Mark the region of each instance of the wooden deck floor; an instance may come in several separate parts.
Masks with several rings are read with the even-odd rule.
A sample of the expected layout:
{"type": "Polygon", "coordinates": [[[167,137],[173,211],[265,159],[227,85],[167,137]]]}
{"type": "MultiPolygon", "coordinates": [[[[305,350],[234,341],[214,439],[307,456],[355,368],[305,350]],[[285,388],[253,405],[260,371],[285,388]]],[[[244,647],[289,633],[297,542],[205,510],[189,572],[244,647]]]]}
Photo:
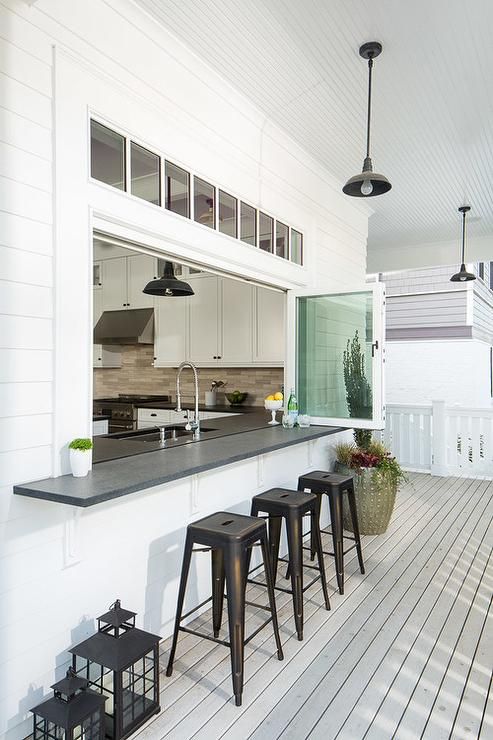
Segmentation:
{"type": "MultiPolygon", "coordinates": [[[[391,526],[385,535],[364,538],[365,576],[360,575],[354,556],[347,556],[345,596],[336,593],[333,560],[326,556],[332,611],[323,610],[321,591],[316,583],[306,594],[304,642],[298,642],[294,636],[290,597],[281,593],[278,604],[285,658],[282,663],[277,660],[269,626],[247,646],[243,706],[237,709],[233,703],[228,649],[186,634],[179,641],[174,673],[168,680],[163,673],[162,712],[137,734],[138,740],[219,740],[273,740],[277,738],[323,740],[396,739],[493,738],[493,694],[492,685],[493,631],[491,602],[493,587],[491,562],[492,538],[493,482],[474,479],[438,478],[414,473],[400,492],[391,526]]],[[[256,611],[248,615],[248,628],[256,624],[256,611]]],[[[264,592],[253,586],[249,595],[254,599],[264,592]]],[[[165,641],[162,660],[165,665],[170,641],[165,641]]],[[[196,625],[209,623],[205,615],[196,620],[196,625]]]]}

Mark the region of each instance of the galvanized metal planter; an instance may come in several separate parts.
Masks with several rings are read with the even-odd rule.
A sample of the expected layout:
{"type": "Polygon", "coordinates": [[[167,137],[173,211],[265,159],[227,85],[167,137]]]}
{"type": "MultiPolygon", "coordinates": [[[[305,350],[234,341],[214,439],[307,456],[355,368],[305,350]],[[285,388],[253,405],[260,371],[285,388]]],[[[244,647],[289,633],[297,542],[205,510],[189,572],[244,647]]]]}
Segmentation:
{"type": "MultiPolygon", "coordinates": [[[[358,472],[337,462],[335,466],[336,472],[354,476],[356,504],[360,534],[365,535],[371,535],[382,534],[387,530],[394,508],[397,491],[397,484],[386,474],[381,472],[374,468],[362,468],[358,472]]],[[[349,531],[353,531],[346,497],[343,499],[343,528],[349,531]]]]}

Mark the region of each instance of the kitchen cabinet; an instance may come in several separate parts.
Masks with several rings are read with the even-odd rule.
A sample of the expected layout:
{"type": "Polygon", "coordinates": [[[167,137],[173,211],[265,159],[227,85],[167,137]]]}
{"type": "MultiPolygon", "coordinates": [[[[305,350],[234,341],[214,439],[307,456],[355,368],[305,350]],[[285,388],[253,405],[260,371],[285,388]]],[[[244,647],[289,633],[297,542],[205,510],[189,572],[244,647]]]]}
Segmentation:
{"type": "Polygon", "coordinates": [[[154,361],[155,366],[168,366],[177,367],[180,363],[188,358],[188,309],[189,297],[163,297],[155,298],[155,328],[154,361]]]}
{"type": "Polygon", "coordinates": [[[127,257],[118,257],[107,259],[101,261],[102,291],[102,306],[104,311],[154,307],[154,297],[143,293],[143,289],[148,282],[156,277],[156,259],[147,255],[137,254],[127,257]]]}
{"type": "Polygon", "coordinates": [[[93,420],[92,437],[101,435],[108,434],[108,430],[109,424],[108,419],[100,419],[96,420],[93,420]]]}
{"type": "Polygon", "coordinates": [[[155,300],[156,331],[155,336],[155,367],[166,366],[177,367],[183,360],[189,360],[202,367],[284,366],[284,294],[239,281],[208,274],[186,277],[195,292],[191,297],[159,298],[155,300]]]}
{"type": "MultiPolygon", "coordinates": [[[[174,410],[146,408],[139,408],[137,416],[137,428],[140,429],[163,425],[185,423],[187,415],[185,411],[178,412],[174,410]]],[[[200,411],[199,414],[200,421],[207,420],[216,419],[235,415],[235,413],[221,412],[210,412],[200,411]]],[[[194,418],[193,410],[189,418],[194,418]]]]}
{"type": "Polygon", "coordinates": [[[251,361],[253,336],[253,294],[254,288],[248,283],[223,278],[219,278],[221,294],[221,314],[218,318],[218,330],[221,334],[222,342],[220,357],[220,364],[235,364],[240,365],[246,361],[251,361]]]}
{"type": "Polygon", "coordinates": [[[190,297],[189,336],[189,359],[198,364],[230,366],[251,363],[252,353],[252,308],[253,302],[252,286],[246,283],[210,275],[190,279],[195,295],[190,297]]]}
{"type": "Polygon", "coordinates": [[[178,412],[172,409],[139,408],[137,412],[137,428],[139,429],[162,425],[182,423],[186,421],[186,414],[184,411],[178,412]]]}
{"type": "MultiPolygon", "coordinates": [[[[122,365],[120,346],[93,344],[93,368],[118,368],[122,365]]],[[[95,326],[102,314],[103,292],[99,289],[93,289],[93,325],[95,326]]]]}
{"type": "Polygon", "coordinates": [[[275,366],[283,364],[285,349],[285,331],[284,316],[285,294],[256,286],[255,290],[254,325],[255,329],[253,362],[261,364],[275,366]]]}
{"type": "Polygon", "coordinates": [[[189,280],[190,284],[194,291],[194,295],[189,298],[189,358],[192,362],[212,365],[216,365],[222,354],[222,345],[218,329],[218,312],[220,305],[220,297],[218,291],[218,276],[206,275],[189,280]]]}

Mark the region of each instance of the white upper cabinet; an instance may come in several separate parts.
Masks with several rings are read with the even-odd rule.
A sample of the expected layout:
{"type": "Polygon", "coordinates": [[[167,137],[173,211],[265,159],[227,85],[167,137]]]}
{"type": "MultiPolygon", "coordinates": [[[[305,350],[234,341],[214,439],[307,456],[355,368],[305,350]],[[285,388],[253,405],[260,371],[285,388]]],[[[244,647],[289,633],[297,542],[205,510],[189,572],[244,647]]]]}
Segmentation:
{"type": "Polygon", "coordinates": [[[255,319],[254,354],[253,359],[255,363],[267,365],[278,365],[283,364],[285,351],[285,321],[284,314],[286,297],[284,293],[274,291],[256,286],[255,291],[255,319]]]}
{"type": "Polygon", "coordinates": [[[252,358],[253,338],[253,287],[247,283],[224,278],[220,278],[219,283],[221,294],[221,308],[219,324],[219,329],[221,341],[221,346],[219,354],[221,363],[228,363],[241,364],[247,360],[249,364],[252,358]]]}
{"type": "MultiPolygon", "coordinates": [[[[116,346],[104,346],[100,344],[93,344],[93,367],[97,368],[110,367],[116,368],[121,366],[121,354],[120,347],[116,346]]],[[[100,289],[100,286],[94,286],[93,295],[93,324],[95,326],[102,314],[103,293],[100,289]]]]}
{"type": "Polygon", "coordinates": [[[196,363],[229,366],[252,364],[253,311],[253,290],[250,284],[210,275],[190,279],[195,295],[190,297],[190,341],[189,346],[190,360],[196,363]]]}
{"type": "Polygon", "coordinates": [[[156,267],[157,260],[147,255],[135,255],[127,258],[127,271],[128,301],[130,308],[145,308],[154,306],[154,296],[142,293],[145,286],[150,280],[157,278],[156,267]]]}
{"type": "Polygon", "coordinates": [[[154,304],[153,297],[142,293],[145,284],[156,277],[156,259],[146,255],[139,255],[127,257],[119,257],[102,260],[101,264],[103,304],[103,310],[119,310],[152,307],[154,304]]]}
{"type": "Polygon", "coordinates": [[[163,297],[155,298],[155,328],[154,361],[156,366],[176,366],[181,362],[188,359],[188,309],[189,297],[163,297]]]}
{"type": "Polygon", "coordinates": [[[218,310],[220,303],[218,291],[218,277],[211,275],[205,275],[188,280],[194,291],[194,295],[190,297],[189,347],[190,351],[189,358],[192,362],[199,363],[216,364],[221,355],[221,345],[218,328],[218,310]]]}

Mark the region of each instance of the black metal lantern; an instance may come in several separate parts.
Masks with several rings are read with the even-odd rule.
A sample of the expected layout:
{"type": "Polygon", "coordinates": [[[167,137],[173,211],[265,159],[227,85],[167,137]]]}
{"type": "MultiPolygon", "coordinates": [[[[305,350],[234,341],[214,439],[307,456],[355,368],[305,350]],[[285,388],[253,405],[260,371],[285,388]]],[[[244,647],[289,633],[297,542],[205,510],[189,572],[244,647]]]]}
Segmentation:
{"type": "Polygon", "coordinates": [[[77,676],[73,668],[69,668],[64,678],[50,687],[54,689],[54,696],[33,708],[33,740],[103,740],[105,736],[104,707],[107,697],[88,689],[89,681],[77,676]]]}
{"type": "Polygon", "coordinates": [[[152,715],[160,711],[159,700],[159,654],[158,649],[160,637],[135,627],[135,613],[122,608],[119,599],[111,606],[109,611],[98,618],[98,629],[97,633],[71,649],[73,656],[73,667],[77,675],[88,680],[91,688],[107,696],[108,700],[105,707],[106,723],[106,737],[112,740],[121,740],[128,737],[152,715]]]}

